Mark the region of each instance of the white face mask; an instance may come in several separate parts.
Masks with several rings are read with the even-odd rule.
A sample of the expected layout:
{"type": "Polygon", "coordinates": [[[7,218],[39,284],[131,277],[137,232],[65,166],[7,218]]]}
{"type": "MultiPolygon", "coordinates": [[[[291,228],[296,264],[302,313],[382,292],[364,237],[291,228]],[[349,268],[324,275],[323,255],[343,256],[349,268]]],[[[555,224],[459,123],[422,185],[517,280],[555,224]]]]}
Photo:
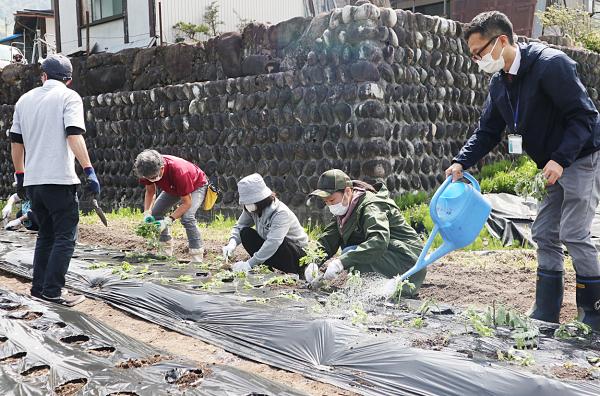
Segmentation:
{"type": "Polygon", "coordinates": [[[243,206],[246,208],[245,209],[249,212],[254,212],[258,209],[257,208],[256,204],[247,204],[243,206]]]}
{"type": "Polygon", "coordinates": [[[333,215],[336,216],[341,216],[345,215],[348,210],[349,205],[345,205],[343,204],[345,193],[340,202],[336,204],[328,205],[328,208],[333,215]]]}
{"type": "Polygon", "coordinates": [[[498,59],[493,59],[492,53],[499,39],[496,39],[496,41],[490,52],[484,56],[483,56],[481,60],[475,60],[481,70],[487,73],[493,74],[503,69],[505,65],[505,61],[502,55],[503,55],[504,48],[503,47],[500,55],[498,59]]]}

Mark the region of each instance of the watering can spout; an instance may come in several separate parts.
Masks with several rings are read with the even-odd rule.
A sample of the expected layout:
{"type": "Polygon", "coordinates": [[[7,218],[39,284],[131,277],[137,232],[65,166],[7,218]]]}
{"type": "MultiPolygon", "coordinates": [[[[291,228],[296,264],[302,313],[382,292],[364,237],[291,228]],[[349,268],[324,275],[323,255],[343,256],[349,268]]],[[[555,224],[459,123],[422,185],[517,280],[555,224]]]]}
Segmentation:
{"type": "Polygon", "coordinates": [[[430,236],[421,253],[415,265],[399,277],[399,280],[402,281],[420,271],[450,252],[457,248],[450,242],[444,241],[443,244],[434,251],[429,254],[427,254],[439,230],[437,224],[433,229],[430,236]]]}

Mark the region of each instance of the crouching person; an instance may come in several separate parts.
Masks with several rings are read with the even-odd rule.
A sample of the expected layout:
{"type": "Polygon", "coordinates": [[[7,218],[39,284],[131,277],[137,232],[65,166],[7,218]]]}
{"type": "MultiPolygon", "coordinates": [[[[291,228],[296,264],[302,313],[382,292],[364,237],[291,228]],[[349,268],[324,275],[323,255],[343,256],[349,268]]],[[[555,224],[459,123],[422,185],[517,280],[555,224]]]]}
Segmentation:
{"type": "MultiPolygon", "coordinates": [[[[332,169],[322,174],[318,181],[316,190],[310,195],[321,197],[334,218],[326,227],[318,241],[319,245],[326,252],[327,268],[323,278],[330,280],[334,279],[344,270],[356,270],[362,273],[375,272],[390,278],[403,273],[415,264],[423,247],[422,242],[415,230],[407,224],[395,202],[391,199],[384,183],[378,183],[373,186],[361,181],[353,181],[340,169],[332,169]],[[331,259],[337,252],[341,248],[341,255],[337,258],[331,259]]],[[[422,270],[408,279],[414,285],[414,289],[406,288],[402,295],[416,295],[426,275],[426,270],[422,270]]],[[[310,283],[318,271],[317,263],[311,263],[306,269],[305,276],[310,283]]]]}
{"type": "Polygon", "coordinates": [[[250,256],[249,260],[235,263],[232,268],[234,272],[247,272],[256,265],[263,264],[287,273],[300,273],[299,259],[305,255],[304,249],[308,242],[308,237],[296,216],[284,203],[277,199],[275,195],[266,185],[262,177],[258,174],[251,174],[238,182],[239,203],[245,207],[232,231],[229,243],[223,249],[223,257],[232,257],[235,248],[241,243],[250,256]]]}
{"type": "Polygon", "coordinates": [[[140,179],[140,183],[145,185],[144,214],[144,222],[159,220],[161,252],[168,256],[173,256],[173,243],[169,228],[175,220],[179,219],[184,227],[188,238],[189,250],[192,262],[202,262],[204,253],[203,243],[196,219],[196,213],[204,201],[208,182],[205,173],[196,165],[176,156],[162,155],[154,150],[145,150],[137,156],[134,166],[135,173],[140,179]],[[180,204],[169,216],[167,213],[176,203],[180,204]],[[156,198],[157,186],[163,191],[156,198]]]}
{"type": "Polygon", "coordinates": [[[22,226],[31,231],[39,231],[39,227],[36,216],[31,209],[31,203],[29,199],[21,200],[15,192],[8,200],[7,203],[3,209],[2,212],[3,221],[6,223],[4,227],[5,230],[13,231],[18,229],[22,226]],[[15,220],[8,221],[14,204],[21,203],[21,208],[17,211],[15,220]]]}

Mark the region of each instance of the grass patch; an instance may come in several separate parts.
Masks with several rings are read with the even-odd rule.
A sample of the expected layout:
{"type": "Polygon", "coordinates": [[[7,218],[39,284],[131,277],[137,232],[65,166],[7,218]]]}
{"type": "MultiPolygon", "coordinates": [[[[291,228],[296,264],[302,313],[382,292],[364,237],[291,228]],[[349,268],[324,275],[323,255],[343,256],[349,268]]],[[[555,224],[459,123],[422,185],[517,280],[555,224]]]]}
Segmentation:
{"type": "Polygon", "coordinates": [[[526,184],[533,180],[539,172],[535,163],[526,156],[520,156],[517,160],[513,161],[504,160],[483,166],[480,172],[477,176],[480,180],[480,185],[482,193],[506,193],[519,195],[519,186],[526,184]]]}
{"type": "Polygon", "coordinates": [[[394,200],[399,209],[403,211],[412,207],[428,203],[433,195],[429,193],[421,191],[421,192],[410,193],[402,194],[394,198],[394,200]]]}

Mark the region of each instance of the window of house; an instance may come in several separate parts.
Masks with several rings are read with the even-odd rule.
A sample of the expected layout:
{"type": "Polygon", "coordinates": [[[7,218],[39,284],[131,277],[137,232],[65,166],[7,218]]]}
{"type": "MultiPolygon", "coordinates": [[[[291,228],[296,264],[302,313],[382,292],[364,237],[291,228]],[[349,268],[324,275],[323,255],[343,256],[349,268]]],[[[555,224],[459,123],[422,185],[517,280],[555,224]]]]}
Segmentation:
{"type": "Polygon", "coordinates": [[[451,0],[396,0],[392,1],[392,5],[397,8],[401,8],[407,10],[416,12],[428,15],[435,15],[439,16],[450,15],[450,8],[451,0]]]}
{"type": "Polygon", "coordinates": [[[123,14],[123,0],[88,0],[87,3],[88,3],[86,8],[91,11],[91,18],[90,16],[92,22],[116,16],[119,16],[123,14]]]}

